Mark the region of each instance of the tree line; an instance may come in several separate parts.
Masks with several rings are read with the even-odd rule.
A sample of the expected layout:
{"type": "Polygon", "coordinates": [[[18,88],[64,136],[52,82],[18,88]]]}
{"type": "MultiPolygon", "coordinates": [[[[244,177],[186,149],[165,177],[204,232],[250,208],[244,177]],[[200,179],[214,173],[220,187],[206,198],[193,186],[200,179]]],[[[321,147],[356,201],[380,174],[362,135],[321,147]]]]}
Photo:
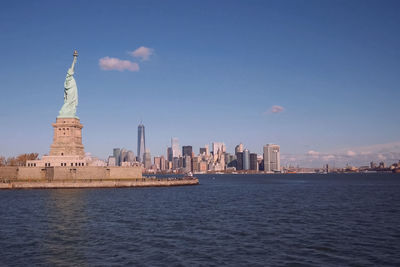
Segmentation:
{"type": "Polygon", "coordinates": [[[0,166],[25,166],[27,161],[30,160],[37,160],[39,155],[38,153],[24,153],[26,154],[21,154],[15,157],[11,157],[5,158],[4,156],[0,156],[0,166]]]}

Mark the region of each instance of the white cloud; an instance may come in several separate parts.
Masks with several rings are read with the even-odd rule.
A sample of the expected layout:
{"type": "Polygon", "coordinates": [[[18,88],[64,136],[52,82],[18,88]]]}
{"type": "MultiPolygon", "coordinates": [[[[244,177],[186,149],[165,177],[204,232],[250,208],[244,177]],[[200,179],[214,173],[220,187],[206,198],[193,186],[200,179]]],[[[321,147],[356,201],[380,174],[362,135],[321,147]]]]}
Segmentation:
{"type": "Polygon", "coordinates": [[[321,158],[325,161],[329,161],[335,159],[335,155],[329,154],[331,155],[326,155],[321,158]]]}
{"type": "Polygon", "coordinates": [[[139,66],[137,63],[129,61],[130,60],[122,60],[117,58],[113,58],[106,56],[108,57],[101,58],[99,61],[99,66],[104,70],[115,70],[122,71],[126,70],[134,72],[139,71],[139,66]]]}
{"type": "Polygon", "coordinates": [[[384,160],[387,158],[382,154],[378,154],[377,156],[379,160],[384,160]]]}
{"type": "Polygon", "coordinates": [[[345,167],[347,164],[355,166],[367,166],[371,161],[376,162],[384,161],[388,165],[399,162],[400,156],[400,142],[391,142],[393,143],[381,144],[377,144],[361,147],[350,147],[339,150],[326,152],[321,152],[310,150],[304,154],[286,154],[286,157],[281,160],[282,164],[292,164],[307,167],[320,167],[325,164],[329,164],[336,167],[345,167]]]}
{"type": "Polygon", "coordinates": [[[357,153],[353,151],[349,150],[348,150],[346,154],[348,156],[353,157],[357,155],[357,153]]]}
{"type": "Polygon", "coordinates": [[[320,153],[316,151],[312,150],[311,150],[307,152],[307,155],[314,156],[319,156],[320,153]]]}
{"type": "Polygon", "coordinates": [[[150,56],[154,54],[154,49],[142,46],[129,53],[130,54],[134,57],[139,58],[143,61],[145,61],[149,60],[150,56]]]}
{"type": "Polygon", "coordinates": [[[269,109],[267,109],[269,110],[263,113],[265,114],[275,114],[283,112],[286,109],[283,107],[278,105],[274,105],[269,109]]]}

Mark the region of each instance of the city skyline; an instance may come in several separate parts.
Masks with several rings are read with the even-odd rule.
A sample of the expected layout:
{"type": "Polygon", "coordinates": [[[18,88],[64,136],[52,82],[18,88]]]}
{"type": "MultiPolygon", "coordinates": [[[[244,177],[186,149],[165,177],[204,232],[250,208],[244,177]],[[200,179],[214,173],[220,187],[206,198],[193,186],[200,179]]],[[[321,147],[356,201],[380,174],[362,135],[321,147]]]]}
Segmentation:
{"type": "Polygon", "coordinates": [[[387,1],[383,4],[373,1],[360,3],[310,1],[300,4],[296,2],[232,1],[186,3],[182,1],[134,3],[122,2],[111,5],[100,1],[93,12],[90,3],[78,3],[60,8],[56,3],[48,1],[46,10],[40,4],[27,1],[22,3],[5,2],[0,12],[1,28],[0,50],[7,51],[3,57],[4,70],[0,74],[2,82],[2,96],[0,100],[0,154],[7,157],[27,152],[46,154],[50,146],[51,128],[47,122],[54,120],[61,103],[62,89],[67,59],[74,48],[80,51],[76,80],[79,85],[80,104],[76,113],[85,125],[83,142],[87,151],[105,160],[114,147],[124,147],[136,151],[134,139],[137,124],[142,118],[147,128],[147,146],[153,155],[165,155],[171,137],[178,136],[180,144],[191,145],[194,150],[216,141],[225,142],[227,151],[232,152],[237,144],[243,143],[249,151],[261,154],[264,144],[275,143],[281,146],[281,161],[308,166],[320,166],[326,162],[342,165],[347,162],[356,165],[360,162],[385,160],[395,162],[400,156],[400,126],[396,121],[400,108],[396,101],[400,96],[398,88],[400,73],[398,48],[400,43],[397,28],[399,21],[396,11],[400,5],[395,1],[387,1]],[[105,21],[99,14],[108,15],[105,21]]]}

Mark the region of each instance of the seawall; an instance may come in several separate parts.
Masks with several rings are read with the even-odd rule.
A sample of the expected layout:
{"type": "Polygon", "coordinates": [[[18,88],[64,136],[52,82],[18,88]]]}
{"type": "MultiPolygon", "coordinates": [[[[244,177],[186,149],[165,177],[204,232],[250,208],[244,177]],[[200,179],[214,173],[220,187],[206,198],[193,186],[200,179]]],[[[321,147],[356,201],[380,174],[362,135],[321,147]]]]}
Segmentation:
{"type": "Polygon", "coordinates": [[[45,179],[25,180],[10,180],[4,179],[0,180],[0,189],[44,189],[77,188],[111,188],[134,187],[162,187],[175,186],[198,185],[199,183],[198,178],[168,179],[146,178],[140,178],[138,179],[80,179],[54,180],[50,181],[45,179]]]}
{"type": "Polygon", "coordinates": [[[53,180],[65,180],[72,179],[70,180],[87,179],[123,179],[127,178],[131,179],[142,178],[142,169],[140,166],[120,167],[113,167],[109,166],[105,167],[97,166],[89,166],[71,167],[66,166],[46,167],[35,167],[13,166],[7,166],[5,167],[0,167],[0,179],[19,180],[36,180],[45,179],[50,181],[53,180]]]}

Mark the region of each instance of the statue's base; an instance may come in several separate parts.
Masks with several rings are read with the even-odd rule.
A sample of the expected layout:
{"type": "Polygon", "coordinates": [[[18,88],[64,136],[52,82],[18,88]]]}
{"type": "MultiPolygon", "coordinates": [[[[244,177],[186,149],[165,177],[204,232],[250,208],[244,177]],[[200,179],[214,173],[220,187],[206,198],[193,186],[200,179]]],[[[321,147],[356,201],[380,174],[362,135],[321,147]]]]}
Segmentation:
{"type": "Polygon", "coordinates": [[[54,128],[53,142],[50,148],[50,156],[78,156],[83,157],[85,156],[84,147],[82,143],[82,130],[83,126],[78,118],[64,118],[58,117],[55,123],[51,124],[54,128]]]}

